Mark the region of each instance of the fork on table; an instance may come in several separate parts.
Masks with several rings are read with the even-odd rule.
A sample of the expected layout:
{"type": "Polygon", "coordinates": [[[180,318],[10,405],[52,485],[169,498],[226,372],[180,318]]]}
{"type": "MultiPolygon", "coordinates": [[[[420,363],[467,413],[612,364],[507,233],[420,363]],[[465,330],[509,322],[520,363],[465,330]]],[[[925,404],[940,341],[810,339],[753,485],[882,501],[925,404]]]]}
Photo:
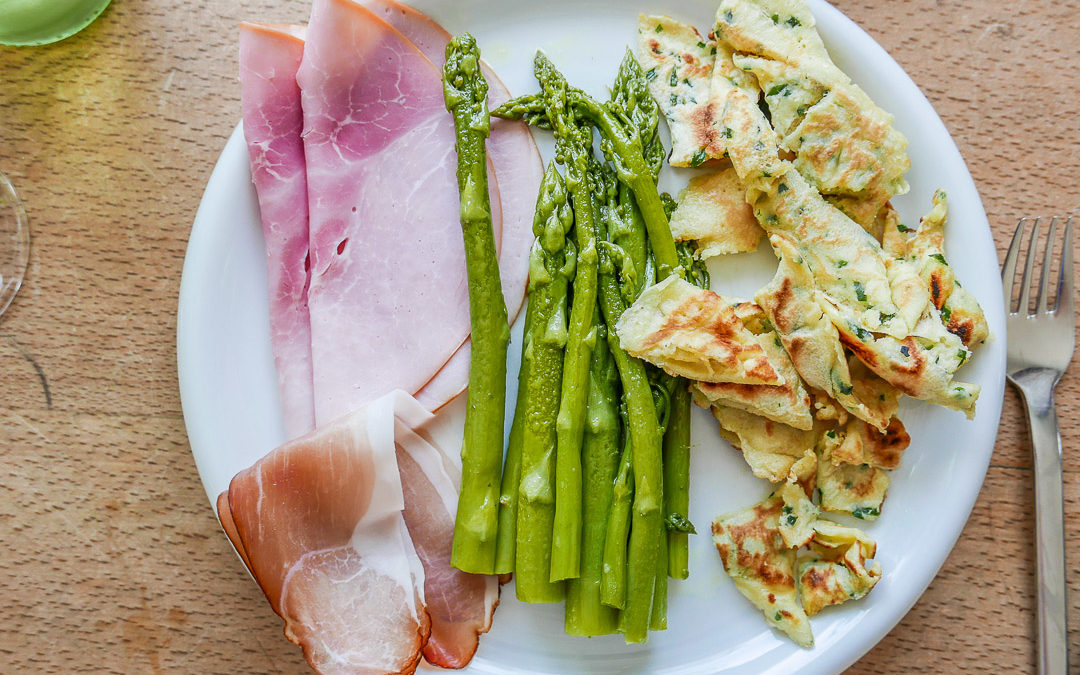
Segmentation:
{"type": "Polygon", "coordinates": [[[1043,675],[1066,675],[1068,667],[1068,646],[1066,622],[1062,448],[1054,402],[1053,390],[1072,359],[1075,338],[1074,303],[1073,232],[1071,216],[1065,221],[1054,307],[1048,307],[1058,220],[1051,218],[1042,258],[1041,272],[1036,297],[1031,296],[1034,269],[1039,248],[1040,218],[1020,220],[1007,253],[1002,273],[1007,315],[1007,377],[1020,392],[1026,405],[1033,448],[1037,533],[1038,638],[1039,672],[1043,675]],[[1017,264],[1021,248],[1029,230],[1031,235],[1021,277],[1017,278],[1017,264]],[[1017,300],[1013,303],[1014,290],[1018,291],[1017,300]],[[1034,313],[1029,309],[1035,301],[1034,313]]]}

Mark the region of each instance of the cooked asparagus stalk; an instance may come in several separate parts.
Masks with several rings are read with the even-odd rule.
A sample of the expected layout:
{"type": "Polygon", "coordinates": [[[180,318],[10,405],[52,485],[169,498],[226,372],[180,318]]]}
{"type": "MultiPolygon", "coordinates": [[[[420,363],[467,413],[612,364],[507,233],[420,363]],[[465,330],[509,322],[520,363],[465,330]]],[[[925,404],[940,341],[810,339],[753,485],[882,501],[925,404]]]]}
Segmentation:
{"type": "Polygon", "coordinates": [[[688,576],[688,535],[692,528],[688,528],[689,494],[690,430],[691,398],[687,382],[678,378],[671,398],[669,420],[663,443],[665,516],[667,530],[668,576],[685,580],[688,576]]]}
{"type": "Polygon", "coordinates": [[[564,361],[560,403],[557,419],[556,500],[550,576],[551,582],[579,577],[582,524],[582,489],[581,456],[588,392],[590,354],[596,339],[594,316],[597,288],[597,265],[595,207],[588,169],[592,158],[592,137],[590,128],[579,126],[573,111],[567,103],[567,85],[562,75],[545,59],[537,58],[535,72],[543,93],[546,113],[556,137],[557,155],[566,167],[566,183],[574,213],[574,232],[578,254],[564,361]]]}
{"type": "Polygon", "coordinates": [[[567,340],[566,313],[568,285],[574,273],[577,252],[567,236],[574,222],[563,177],[551,162],[544,176],[534,218],[534,232],[537,236],[530,257],[530,306],[534,311],[519,385],[524,391],[524,409],[518,413],[522,419],[521,469],[518,490],[517,534],[515,568],[517,598],[526,602],[556,602],[564,597],[564,584],[550,582],[551,552],[555,506],[555,462],[557,438],[551,421],[557,417],[562,382],[563,352],[567,340]]]}
{"type": "Polygon", "coordinates": [[[529,303],[527,307],[518,380],[519,384],[515,405],[515,410],[503,465],[500,489],[496,541],[495,574],[511,574],[515,568],[516,546],[516,526],[518,507],[518,489],[520,482],[526,399],[526,389],[522,384],[528,380],[528,358],[531,328],[535,319],[535,303],[529,303]]]}
{"type": "MultiPolygon", "coordinates": [[[[613,488],[619,461],[619,447],[618,373],[606,342],[607,332],[597,317],[598,337],[591,357],[587,419],[583,444],[583,512],[582,549],[580,578],[569,581],[567,588],[565,626],[567,634],[589,636],[613,633],[618,629],[618,610],[603,604],[601,590],[606,529],[613,496],[613,488]]],[[[626,538],[624,530],[621,547],[625,556],[626,538]]]]}
{"type": "Polygon", "coordinates": [[[458,161],[457,177],[460,196],[460,219],[464,237],[468,278],[472,343],[467,409],[462,450],[463,474],[453,539],[452,564],[463,571],[475,573],[494,573],[500,475],[502,462],[505,389],[505,365],[509,334],[508,318],[502,292],[489,203],[485,141],[489,133],[489,119],[487,107],[487,84],[481,72],[478,47],[471,35],[463,34],[452,39],[447,46],[443,78],[445,103],[454,120],[458,161]]]}

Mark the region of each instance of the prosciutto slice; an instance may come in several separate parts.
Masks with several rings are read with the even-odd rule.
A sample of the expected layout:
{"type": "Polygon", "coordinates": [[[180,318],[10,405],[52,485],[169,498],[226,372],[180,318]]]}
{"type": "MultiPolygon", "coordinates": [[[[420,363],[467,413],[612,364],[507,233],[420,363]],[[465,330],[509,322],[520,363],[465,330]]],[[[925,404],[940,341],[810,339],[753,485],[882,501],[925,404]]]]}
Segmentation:
{"type": "MultiPolygon", "coordinates": [[[[502,247],[500,253],[500,276],[509,319],[512,324],[522,305],[527,281],[529,252],[533,241],[532,221],[536,198],[543,175],[543,164],[531,133],[525,123],[491,119],[491,137],[487,143],[488,156],[497,177],[502,216],[502,247]]],[[[394,0],[358,0],[406,36],[432,63],[442,66],[446,46],[451,36],[443,27],[422,12],[394,0]]],[[[470,341],[466,341],[445,366],[416,395],[417,399],[431,410],[436,410],[463,391],[467,385],[470,354],[470,341]]],[[[509,91],[489,66],[483,64],[484,74],[489,84],[489,108],[493,109],[510,98],[509,91]]]]}
{"type": "Polygon", "coordinates": [[[253,180],[258,198],[266,251],[269,288],[271,335],[286,437],[294,438],[314,428],[313,385],[309,315],[307,302],[309,237],[305,154],[301,134],[303,122],[300,94],[295,78],[303,53],[303,28],[244,23],[240,27],[240,75],[242,112],[253,180]]]}
{"type": "Polygon", "coordinates": [[[431,442],[427,426],[437,420],[407,394],[398,390],[308,435],[284,445],[238,475],[217,501],[220,522],[276,612],[286,620],[285,635],[300,647],[318,672],[411,673],[422,655],[433,664],[453,668],[465,667],[476,651],[479,635],[489,630],[498,598],[497,577],[462,573],[449,565],[460,470],[460,461],[431,442]]]}
{"type": "Polygon", "coordinates": [[[297,76],[303,102],[310,219],[311,278],[308,295],[310,313],[316,423],[332,420],[393,389],[419,390],[461,345],[469,331],[467,287],[463,244],[459,226],[452,119],[444,107],[440,72],[414,45],[372,12],[348,0],[315,0],[308,29],[308,40],[297,76]]]}
{"type": "Polygon", "coordinates": [[[236,476],[218,502],[228,506],[219,513],[226,531],[235,533],[248,566],[275,611],[285,619],[285,635],[302,648],[311,666],[321,673],[412,673],[432,627],[424,603],[422,567],[409,538],[402,512],[406,502],[398,469],[395,437],[400,428],[410,428],[427,413],[402,391],[378,399],[362,409],[297,440],[285,444],[236,476]]]}
{"type": "Polygon", "coordinates": [[[453,531],[461,469],[460,464],[413,430],[400,429],[398,436],[398,463],[405,496],[404,518],[417,553],[424,567],[424,589],[431,626],[431,635],[422,653],[429,663],[448,668],[461,668],[468,664],[477,649],[480,634],[489,631],[499,596],[497,576],[468,574],[450,566],[453,531]]]}

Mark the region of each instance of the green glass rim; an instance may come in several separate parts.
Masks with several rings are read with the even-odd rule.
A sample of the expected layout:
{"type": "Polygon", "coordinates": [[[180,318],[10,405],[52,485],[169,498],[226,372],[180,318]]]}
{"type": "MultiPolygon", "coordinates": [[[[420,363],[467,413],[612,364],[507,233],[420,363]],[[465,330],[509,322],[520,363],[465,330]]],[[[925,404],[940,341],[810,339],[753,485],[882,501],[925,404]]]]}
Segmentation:
{"type": "Polygon", "coordinates": [[[73,22],[58,32],[36,37],[24,39],[8,39],[0,35],[0,45],[18,47],[47,45],[63,40],[81,31],[96,20],[110,4],[112,0],[101,0],[98,4],[91,6],[79,20],[73,22]]]}

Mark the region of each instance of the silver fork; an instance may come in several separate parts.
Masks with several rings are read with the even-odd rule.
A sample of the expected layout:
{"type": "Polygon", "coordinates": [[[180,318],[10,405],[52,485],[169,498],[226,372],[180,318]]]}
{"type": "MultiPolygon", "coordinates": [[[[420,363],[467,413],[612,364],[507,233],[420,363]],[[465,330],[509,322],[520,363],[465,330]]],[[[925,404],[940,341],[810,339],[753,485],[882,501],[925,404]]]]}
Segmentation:
{"type": "Polygon", "coordinates": [[[1058,223],[1055,216],[1050,221],[1034,315],[1029,313],[1031,286],[1039,239],[1039,218],[1034,219],[1028,252],[1021,279],[1016,279],[1017,258],[1028,229],[1029,219],[1020,220],[1006,256],[1002,275],[1007,314],[1007,377],[1019,390],[1026,404],[1033,447],[1037,530],[1037,559],[1039,670],[1044,675],[1066,675],[1068,663],[1068,648],[1066,622],[1062,450],[1054,402],[1053,390],[1070,362],[1074,351],[1074,286],[1072,217],[1066,220],[1055,307],[1048,310],[1048,292],[1058,223]],[[1012,298],[1016,282],[1020,283],[1018,301],[1015,307],[1012,298]]]}

